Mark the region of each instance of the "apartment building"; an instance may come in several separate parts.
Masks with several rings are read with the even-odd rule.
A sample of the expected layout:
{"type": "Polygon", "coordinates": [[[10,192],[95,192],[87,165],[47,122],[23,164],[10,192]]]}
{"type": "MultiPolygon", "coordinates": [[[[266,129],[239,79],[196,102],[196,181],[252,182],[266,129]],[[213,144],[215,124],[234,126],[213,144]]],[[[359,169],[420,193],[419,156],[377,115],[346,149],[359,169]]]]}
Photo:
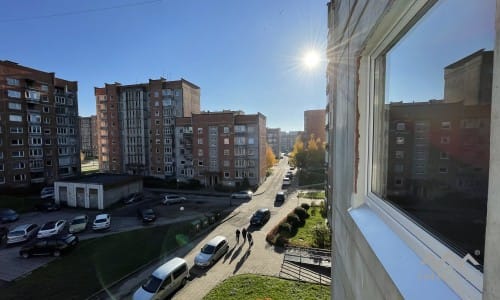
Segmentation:
{"type": "Polygon", "coordinates": [[[250,185],[259,185],[265,180],[266,164],[265,158],[266,138],[266,117],[260,113],[247,115],[240,111],[224,111],[220,112],[204,112],[197,114],[193,114],[191,118],[178,118],[176,129],[176,162],[178,178],[182,180],[193,179],[199,180],[203,185],[208,186],[222,185],[232,187],[239,187],[247,180],[250,185]]]}
{"type": "Polygon", "coordinates": [[[304,134],[303,138],[306,140],[309,140],[313,134],[315,139],[319,139],[324,142],[325,140],[325,109],[317,109],[315,110],[310,110],[304,111],[304,134]]]}
{"type": "Polygon", "coordinates": [[[97,130],[96,126],[97,122],[97,116],[96,115],[88,117],[79,117],[80,138],[81,150],[86,158],[93,157],[97,157],[97,130]]]}
{"type": "Polygon", "coordinates": [[[189,117],[193,113],[200,113],[200,88],[186,80],[167,81],[164,77],[156,80],[150,79],[148,83],[129,85],[123,85],[119,83],[107,84],[102,88],[95,88],[98,130],[99,160],[100,169],[105,172],[153,176],[164,178],[175,176],[174,148],[175,128],[175,120],[179,117],[189,117]]]}
{"type": "Polygon", "coordinates": [[[296,140],[298,137],[304,135],[304,131],[291,131],[289,132],[282,132],[280,133],[281,137],[281,152],[288,153],[292,151],[296,140]]]}
{"type": "Polygon", "coordinates": [[[51,184],[55,180],[80,174],[80,149],[77,92],[77,82],[56,78],[54,73],[37,70],[9,61],[0,61],[0,184],[5,187],[13,187],[26,186],[37,183],[44,184],[51,184]]]}
{"type": "Polygon", "coordinates": [[[333,232],[334,260],[332,294],[334,299],[500,299],[500,267],[498,227],[500,216],[500,188],[497,183],[500,172],[500,122],[499,79],[500,69],[496,55],[500,49],[500,42],[495,35],[495,23],[500,17],[494,1],[483,1],[480,7],[475,3],[448,1],[338,1],[328,2],[327,90],[328,166],[327,200],[333,232]]]}
{"type": "Polygon", "coordinates": [[[277,159],[278,158],[279,159],[281,151],[281,132],[280,128],[267,128],[267,143],[271,148],[277,159]]]}

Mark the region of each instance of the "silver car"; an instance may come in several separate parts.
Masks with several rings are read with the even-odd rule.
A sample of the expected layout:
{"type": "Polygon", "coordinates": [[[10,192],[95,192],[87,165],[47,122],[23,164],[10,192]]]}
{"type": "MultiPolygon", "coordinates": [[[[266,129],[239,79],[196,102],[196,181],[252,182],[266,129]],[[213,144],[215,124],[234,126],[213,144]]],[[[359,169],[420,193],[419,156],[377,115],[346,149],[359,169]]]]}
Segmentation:
{"type": "Polygon", "coordinates": [[[7,244],[11,244],[23,242],[31,239],[36,236],[37,233],[39,229],[39,226],[35,224],[23,224],[25,225],[20,225],[16,227],[9,232],[7,236],[7,244]]]}
{"type": "Polygon", "coordinates": [[[201,250],[201,251],[195,258],[195,265],[201,267],[208,267],[212,265],[221,257],[228,251],[229,247],[226,237],[222,236],[216,236],[208,242],[205,245],[201,250]]]}

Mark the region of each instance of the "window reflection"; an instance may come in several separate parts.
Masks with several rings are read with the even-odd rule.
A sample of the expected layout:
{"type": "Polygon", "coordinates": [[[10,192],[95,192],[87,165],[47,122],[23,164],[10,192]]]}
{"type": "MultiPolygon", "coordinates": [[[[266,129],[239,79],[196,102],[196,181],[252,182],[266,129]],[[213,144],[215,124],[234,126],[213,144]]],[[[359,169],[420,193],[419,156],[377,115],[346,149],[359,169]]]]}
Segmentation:
{"type": "MultiPolygon", "coordinates": [[[[377,185],[378,179],[374,180],[373,188],[375,193],[397,207],[460,255],[471,254],[482,265],[485,233],[490,147],[490,123],[493,69],[493,51],[482,48],[492,45],[492,41],[482,44],[475,39],[473,45],[478,47],[458,58],[451,55],[449,61],[441,65],[441,72],[444,84],[437,99],[401,99],[396,102],[389,98],[394,78],[412,80],[416,74],[409,74],[414,70],[425,75],[425,68],[416,65],[432,62],[435,49],[422,45],[409,51],[422,51],[419,56],[427,58],[427,62],[417,61],[403,66],[390,64],[401,51],[390,51],[387,55],[388,66],[386,90],[386,98],[382,128],[385,133],[385,141],[375,141],[382,153],[376,157],[381,157],[384,162],[383,174],[374,174],[378,178],[382,177],[382,184],[377,185]]],[[[436,47],[455,47],[449,40],[439,41],[439,37],[429,32],[428,37],[436,47]]],[[[440,37],[451,25],[450,20],[446,20],[447,24],[440,28],[440,37]]],[[[492,19],[490,31],[494,32],[494,24],[492,19]]],[[[494,12],[494,2],[490,0],[491,8],[494,12]]],[[[424,22],[438,22],[425,18],[424,22]]],[[[467,42],[462,40],[458,47],[467,42]]],[[[415,92],[419,87],[415,83],[415,92]]],[[[399,44],[407,43],[406,39],[399,44]]],[[[479,19],[483,16],[475,16],[479,19]]]]}

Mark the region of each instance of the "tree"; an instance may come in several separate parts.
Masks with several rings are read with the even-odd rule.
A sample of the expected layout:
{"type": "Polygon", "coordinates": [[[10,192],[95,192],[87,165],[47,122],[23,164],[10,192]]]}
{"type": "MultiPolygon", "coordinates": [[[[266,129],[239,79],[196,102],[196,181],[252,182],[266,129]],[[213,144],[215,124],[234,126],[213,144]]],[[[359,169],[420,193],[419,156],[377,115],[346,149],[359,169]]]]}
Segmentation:
{"type": "Polygon", "coordinates": [[[268,145],[266,145],[266,166],[267,168],[271,168],[276,162],[276,157],[274,153],[273,152],[272,148],[268,145]]]}
{"type": "Polygon", "coordinates": [[[302,136],[299,135],[296,139],[293,148],[291,155],[291,164],[299,168],[303,168],[305,166],[306,156],[305,150],[304,148],[304,144],[302,141],[302,136]]]}

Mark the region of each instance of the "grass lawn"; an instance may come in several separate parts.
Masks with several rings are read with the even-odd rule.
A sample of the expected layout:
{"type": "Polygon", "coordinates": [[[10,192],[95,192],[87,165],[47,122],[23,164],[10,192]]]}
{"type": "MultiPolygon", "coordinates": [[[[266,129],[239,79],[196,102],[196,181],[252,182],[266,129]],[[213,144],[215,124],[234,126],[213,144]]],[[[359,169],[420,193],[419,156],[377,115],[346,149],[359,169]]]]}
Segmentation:
{"type": "Polygon", "coordinates": [[[203,299],[208,300],[228,299],[237,300],[249,299],[255,300],[304,299],[309,299],[313,300],[322,299],[330,299],[330,287],[322,285],[292,281],[275,277],[249,274],[244,274],[230,277],[224,281],[208,293],[203,299]]]}
{"type": "Polygon", "coordinates": [[[325,197],[325,192],[323,191],[318,191],[314,192],[299,192],[298,197],[299,198],[303,198],[320,199],[324,199],[325,197]]]}
{"type": "Polygon", "coordinates": [[[171,251],[175,248],[188,242],[189,237],[179,232],[187,232],[187,223],[181,223],[130,231],[94,239],[81,241],[74,251],[50,263],[46,266],[38,269],[28,276],[2,287],[0,299],[84,299],[108,284],[113,282],[148,262],[171,251]]]}
{"type": "Polygon", "coordinates": [[[311,215],[306,220],[304,227],[299,227],[297,232],[295,236],[289,238],[289,244],[294,246],[307,247],[317,247],[314,242],[314,236],[313,231],[314,227],[318,224],[325,224],[324,218],[321,215],[319,207],[312,206],[307,212],[311,215]]]}

